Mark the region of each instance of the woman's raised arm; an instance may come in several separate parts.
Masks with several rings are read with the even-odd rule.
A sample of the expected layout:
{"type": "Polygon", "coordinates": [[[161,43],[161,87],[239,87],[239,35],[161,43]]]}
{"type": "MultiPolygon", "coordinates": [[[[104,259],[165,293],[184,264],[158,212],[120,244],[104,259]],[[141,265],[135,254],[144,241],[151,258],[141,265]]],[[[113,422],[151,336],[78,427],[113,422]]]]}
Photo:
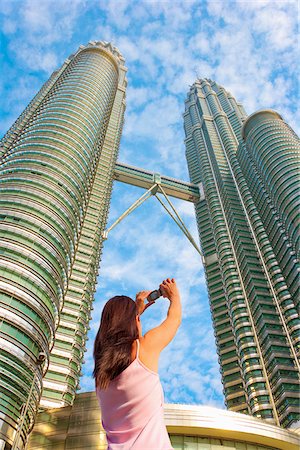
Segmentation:
{"type": "Polygon", "coordinates": [[[166,319],[158,326],[147,332],[144,337],[144,344],[148,351],[149,351],[153,354],[159,355],[162,350],[172,341],[181,323],[182,313],[180,295],[175,280],[168,278],[161,283],[160,289],[164,297],[170,299],[170,304],[166,319]]]}

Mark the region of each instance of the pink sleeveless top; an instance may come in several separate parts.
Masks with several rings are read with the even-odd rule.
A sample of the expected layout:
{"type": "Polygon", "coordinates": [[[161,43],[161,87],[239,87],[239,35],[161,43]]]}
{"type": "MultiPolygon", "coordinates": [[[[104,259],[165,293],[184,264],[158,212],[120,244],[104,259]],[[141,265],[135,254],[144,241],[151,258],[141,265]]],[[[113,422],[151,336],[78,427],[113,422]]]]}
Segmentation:
{"type": "Polygon", "coordinates": [[[139,340],[137,340],[137,352],[136,359],[114,379],[110,382],[108,388],[104,390],[98,388],[96,391],[101,410],[102,418],[102,425],[106,432],[108,446],[106,450],[173,450],[164,422],[163,407],[164,400],[162,387],[157,373],[147,368],[139,359],[139,340]]]}

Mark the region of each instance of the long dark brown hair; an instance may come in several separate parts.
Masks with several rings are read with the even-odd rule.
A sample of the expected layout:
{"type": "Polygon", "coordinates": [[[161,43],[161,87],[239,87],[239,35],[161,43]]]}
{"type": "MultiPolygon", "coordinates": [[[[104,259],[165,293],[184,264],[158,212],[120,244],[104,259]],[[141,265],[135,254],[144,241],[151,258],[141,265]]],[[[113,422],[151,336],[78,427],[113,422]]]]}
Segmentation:
{"type": "Polygon", "coordinates": [[[102,389],[107,388],[109,382],[119,375],[131,362],[131,353],[133,341],[139,337],[138,327],[136,321],[137,310],[135,301],[126,296],[115,296],[106,303],[102,312],[101,320],[99,329],[97,333],[94,345],[94,357],[95,365],[93,373],[95,380],[96,387],[102,389]]]}

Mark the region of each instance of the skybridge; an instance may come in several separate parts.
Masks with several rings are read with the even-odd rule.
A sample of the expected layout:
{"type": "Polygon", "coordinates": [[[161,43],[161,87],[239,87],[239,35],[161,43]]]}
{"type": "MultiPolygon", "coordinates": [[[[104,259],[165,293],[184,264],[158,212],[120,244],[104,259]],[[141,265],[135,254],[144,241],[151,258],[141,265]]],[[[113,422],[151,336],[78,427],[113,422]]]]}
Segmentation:
{"type": "Polygon", "coordinates": [[[125,164],[117,162],[115,166],[114,179],[121,182],[146,189],[146,192],[140,197],[108,228],[102,234],[103,239],[108,239],[108,233],[126,217],[149,198],[155,196],[159,202],[175,222],[201,256],[202,258],[202,253],[199,247],[195,241],[176,210],[168,196],[191,202],[196,203],[204,199],[204,193],[202,183],[197,185],[162,175],[158,173],[149,171],[125,164]]]}
{"type": "Polygon", "coordinates": [[[148,190],[156,182],[161,185],[167,195],[187,201],[195,203],[201,200],[204,196],[202,185],[203,184],[197,185],[162,175],[161,174],[149,171],[126,164],[117,162],[115,167],[114,178],[115,180],[143,188],[148,190]]]}

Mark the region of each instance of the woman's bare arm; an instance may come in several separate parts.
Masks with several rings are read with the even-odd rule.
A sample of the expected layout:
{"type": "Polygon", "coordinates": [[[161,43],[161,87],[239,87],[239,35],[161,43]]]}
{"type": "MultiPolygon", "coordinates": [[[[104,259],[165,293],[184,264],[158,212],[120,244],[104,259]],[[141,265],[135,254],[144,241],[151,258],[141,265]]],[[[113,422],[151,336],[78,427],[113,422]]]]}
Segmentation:
{"type": "Polygon", "coordinates": [[[159,356],[160,352],[172,341],[181,323],[181,319],[182,315],[180,295],[176,283],[174,279],[168,279],[164,280],[160,286],[163,297],[170,299],[170,305],[168,310],[167,317],[159,326],[154,328],[146,333],[143,340],[143,343],[145,350],[159,356]]]}

